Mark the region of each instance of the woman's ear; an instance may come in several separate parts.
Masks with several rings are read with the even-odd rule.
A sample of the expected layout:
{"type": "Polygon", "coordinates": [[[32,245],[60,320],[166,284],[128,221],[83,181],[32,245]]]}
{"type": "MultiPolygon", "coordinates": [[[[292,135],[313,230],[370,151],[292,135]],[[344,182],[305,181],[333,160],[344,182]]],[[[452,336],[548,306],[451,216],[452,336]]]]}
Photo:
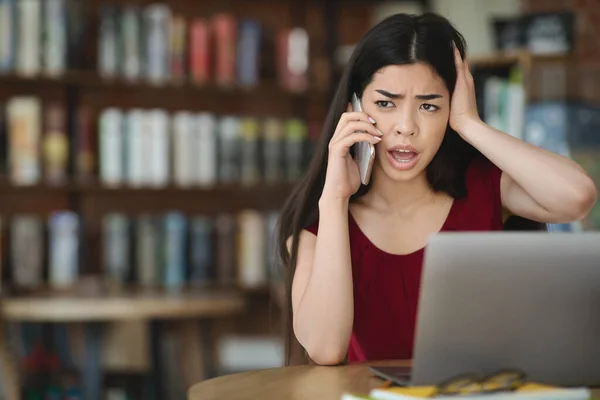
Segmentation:
{"type": "Polygon", "coordinates": [[[352,104],[349,102],[347,103],[346,112],[351,112],[353,111],[352,104]]]}

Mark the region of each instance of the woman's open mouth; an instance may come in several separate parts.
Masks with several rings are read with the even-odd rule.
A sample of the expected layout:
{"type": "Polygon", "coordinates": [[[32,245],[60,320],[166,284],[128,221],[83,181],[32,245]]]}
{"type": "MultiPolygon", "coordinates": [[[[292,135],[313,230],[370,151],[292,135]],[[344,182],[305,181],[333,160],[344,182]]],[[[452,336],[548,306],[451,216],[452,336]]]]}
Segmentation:
{"type": "Polygon", "coordinates": [[[396,146],[388,150],[388,159],[393,168],[400,170],[408,170],[414,167],[418,161],[419,157],[419,153],[411,146],[396,146]]]}

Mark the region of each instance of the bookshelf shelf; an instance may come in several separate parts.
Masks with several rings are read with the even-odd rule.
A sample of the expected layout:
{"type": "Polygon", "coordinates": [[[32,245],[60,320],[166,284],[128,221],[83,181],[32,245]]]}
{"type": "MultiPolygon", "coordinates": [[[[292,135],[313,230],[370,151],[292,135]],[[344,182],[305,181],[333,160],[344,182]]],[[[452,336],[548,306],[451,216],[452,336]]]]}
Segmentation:
{"type": "Polygon", "coordinates": [[[564,55],[539,55],[533,54],[527,51],[517,51],[513,52],[502,52],[474,57],[468,60],[472,68],[486,68],[507,67],[516,64],[520,64],[526,67],[530,67],[533,63],[557,62],[566,63],[569,59],[569,57],[564,55]]]}
{"type": "Polygon", "coordinates": [[[212,290],[210,291],[185,291],[181,293],[130,291],[123,293],[108,294],[104,293],[88,295],[82,294],[48,293],[36,295],[11,297],[4,297],[0,305],[0,311],[5,319],[10,321],[47,322],[91,322],[124,320],[186,318],[211,317],[236,314],[244,310],[245,304],[243,292],[231,290],[212,290]]]}
{"type": "Polygon", "coordinates": [[[287,196],[294,187],[294,183],[283,183],[271,184],[261,183],[242,185],[234,183],[228,184],[220,184],[209,187],[183,187],[171,185],[163,187],[150,187],[108,186],[98,183],[70,183],[59,185],[53,185],[41,183],[30,185],[16,185],[4,180],[0,180],[0,194],[34,194],[38,193],[75,194],[102,196],[122,196],[141,195],[164,196],[203,196],[207,195],[220,197],[225,196],[233,196],[242,197],[259,195],[274,196],[282,195],[287,196]]]}
{"type": "Polygon", "coordinates": [[[175,82],[166,81],[162,83],[152,83],[144,80],[134,81],[128,81],[121,78],[104,78],[92,71],[71,71],[57,76],[36,75],[32,76],[26,76],[15,74],[6,74],[0,75],[0,83],[7,85],[32,85],[44,90],[46,86],[76,86],[84,90],[103,91],[137,91],[167,94],[193,94],[201,96],[262,98],[267,97],[279,100],[292,99],[298,99],[302,100],[323,98],[327,93],[317,88],[296,92],[289,91],[279,86],[275,80],[263,80],[255,86],[251,87],[232,86],[228,87],[209,83],[202,86],[189,81],[175,82]]]}
{"type": "Polygon", "coordinates": [[[191,189],[173,188],[152,189],[146,188],[108,188],[101,186],[85,186],[77,188],[77,192],[81,194],[83,206],[89,205],[91,209],[108,211],[112,209],[130,213],[149,212],[158,212],[171,209],[177,209],[184,212],[216,214],[220,212],[234,212],[246,209],[267,210],[280,208],[292,189],[291,183],[284,185],[259,185],[243,187],[232,185],[220,185],[210,189],[189,188],[191,189]]]}

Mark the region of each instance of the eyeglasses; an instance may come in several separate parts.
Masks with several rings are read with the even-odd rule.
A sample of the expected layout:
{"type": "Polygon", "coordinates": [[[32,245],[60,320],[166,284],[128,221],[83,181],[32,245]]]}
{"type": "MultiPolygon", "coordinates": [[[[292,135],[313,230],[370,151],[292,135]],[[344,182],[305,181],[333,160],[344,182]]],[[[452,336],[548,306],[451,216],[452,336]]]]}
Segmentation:
{"type": "Polygon", "coordinates": [[[483,394],[516,390],[525,384],[527,380],[526,374],[517,370],[502,370],[487,376],[482,376],[470,374],[458,376],[450,379],[437,385],[435,390],[430,397],[469,395],[483,394]]]}

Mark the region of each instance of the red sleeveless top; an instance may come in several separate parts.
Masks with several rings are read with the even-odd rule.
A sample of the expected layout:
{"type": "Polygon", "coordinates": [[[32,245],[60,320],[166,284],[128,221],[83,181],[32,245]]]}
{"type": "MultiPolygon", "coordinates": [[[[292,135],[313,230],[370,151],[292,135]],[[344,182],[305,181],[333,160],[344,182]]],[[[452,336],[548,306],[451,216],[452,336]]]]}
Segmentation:
{"type": "MultiPolygon", "coordinates": [[[[370,242],[349,213],[349,225],[353,281],[354,305],[354,323],[348,351],[348,362],[353,362],[389,359],[412,359],[414,335],[423,258],[425,249],[421,249],[407,255],[396,255],[388,253],[378,248],[370,242]]],[[[489,231],[502,229],[502,208],[500,194],[500,181],[501,171],[493,164],[485,158],[477,158],[471,163],[466,175],[467,196],[454,202],[441,231],[489,231]]],[[[317,235],[318,221],[305,229],[317,235]]]]}

